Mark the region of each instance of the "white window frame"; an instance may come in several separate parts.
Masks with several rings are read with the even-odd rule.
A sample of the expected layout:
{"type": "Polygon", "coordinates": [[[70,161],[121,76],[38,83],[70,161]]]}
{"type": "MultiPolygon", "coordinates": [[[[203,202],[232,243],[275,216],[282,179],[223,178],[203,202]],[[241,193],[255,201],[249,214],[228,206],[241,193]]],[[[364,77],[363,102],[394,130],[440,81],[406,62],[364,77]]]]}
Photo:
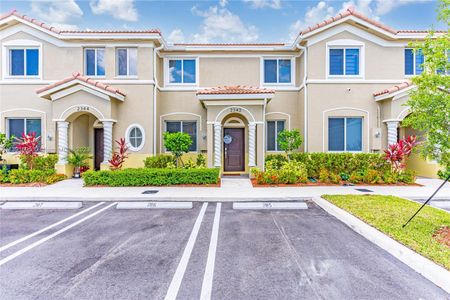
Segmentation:
{"type": "Polygon", "coordinates": [[[10,79],[14,80],[23,79],[29,80],[36,79],[42,79],[43,62],[42,47],[42,43],[36,41],[30,40],[13,40],[2,43],[2,79],[10,79]],[[11,65],[10,50],[24,50],[24,75],[10,75],[11,65]],[[38,49],[38,75],[26,75],[26,49],[38,49]]]}
{"type": "Polygon", "coordinates": [[[355,40],[348,40],[338,40],[327,42],[326,47],[326,69],[325,73],[328,79],[365,79],[365,43],[355,40]],[[343,57],[343,61],[344,75],[330,75],[330,49],[343,49],[344,51],[343,57]],[[345,75],[346,63],[346,49],[359,49],[359,75],[345,75]]]}
{"type": "Polygon", "coordinates": [[[145,144],[145,132],[144,128],[140,125],[136,123],[129,125],[127,129],[126,128],[125,138],[126,142],[129,147],[130,150],[136,152],[142,150],[145,144]],[[131,130],[135,128],[139,128],[137,129],[141,130],[142,136],[142,140],[141,144],[137,147],[135,147],[131,144],[130,139],[131,130]]]}
{"type": "Polygon", "coordinates": [[[347,116],[343,117],[337,116],[329,116],[327,120],[328,120],[327,125],[327,134],[328,138],[327,147],[328,151],[326,152],[337,153],[346,153],[344,152],[351,153],[362,153],[364,148],[364,118],[359,116],[347,116]],[[329,150],[329,119],[344,119],[344,150],[340,151],[338,150],[329,150]],[[345,148],[347,148],[347,119],[349,118],[360,118],[362,122],[361,123],[361,150],[351,151],[349,151],[345,148]]]}
{"type": "Polygon", "coordinates": [[[93,78],[105,78],[106,76],[106,48],[104,47],[86,47],[83,49],[84,59],[84,75],[93,78]],[[95,75],[87,75],[87,59],[86,50],[95,50],[94,60],[95,62],[95,75]],[[101,49],[104,51],[105,65],[105,74],[103,75],[96,75],[98,74],[97,65],[98,65],[97,60],[97,53],[99,49],[101,49]]]}
{"type": "Polygon", "coordinates": [[[278,128],[278,122],[280,121],[284,122],[284,130],[286,130],[286,127],[287,121],[283,119],[269,119],[271,120],[266,120],[266,143],[265,148],[266,152],[284,152],[283,150],[279,150],[278,147],[278,136],[276,133],[278,128]],[[268,134],[269,136],[268,127],[268,122],[275,122],[275,150],[269,150],[268,147],[268,134]]]}
{"type": "MultiPolygon", "coordinates": [[[[14,119],[22,119],[24,123],[24,129],[26,133],[27,131],[27,122],[25,122],[29,119],[39,119],[41,122],[41,133],[40,140],[41,146],[38,152],[38,153],[42,153],[44,141],[43,136],[44,135],[43,120],[41,117],[7,117],[5,118],[6,124],[6,134],[7,138],[10,138],[10,129],[9,120],[14,119]]],[[[8,153],[16,153],[19,151],[13,151],[7,150],[8,153]]],[[[15,137],[18,138],[22,138],[20,137],[15,137]]]]}
{"type": "Polygon", "coordinates": [[[129,66],[130,68],[129,50],[132,49],[136,49],[136,60],[137,58],[136,65],[136,70],[137,72],[138,62],[138,48],[136,47],[117,47],[115,50],[115,56],[116,60],[115,67],[116,67],[115,78],[127,78],[136,79],[138,78],[138,74],[132,75],[130,75],[129,66]],[[127,70],[126,75],[119,75],[119,56],[118,54],[119,50],[122,50],[125,49],[127,54],[126,53],[127,65],[127,70]]]}
{"type": "MultiPolygon", "coordinates": [[[[199,122],[196,120],[164,120],[164,132],[167,132],[167,122],[179,122],[180,124],[180,129],[183,134],[183,123],[186,122],[195,122],[196,134],[196,149],[193,151],[189,151],[189,153],[198,153],[199,151],[199,122]]],[[[164,152],[167,153],[169,152],[167,151],[164,146],[164,152]]]]}
{"type": "Polygon", "coordinates": [[[291,56],[262,56],[260,62],[260,80],[261,86],[291,86],[295,85],[295,57],[291,56]],[[264,81],[265,77],[265,70],[264,61],[267,60],[276,60],[277,62],[277,70],[276,74],[277,78],[277,82],[275,83],[267,83],[264,81]],[[291,82],[287,83],[279,83],[279,60],[290,60],[291,64],[291,82]]]}
{"type": "MultiPolygon", "coordinates": [[[[182,87],[188,86],[197,87],[199,84],[199,57],[197,56],[167,56],[165,57],[164,58],[164,78],[165,86],[184,86],[182,87]],[[195,60],[195,73],[196,71],[195,79],[195,83],[172,83],[170,82],[169,61],[172,60],[195,60]]],[[[183,67],[184,64],[182,62],[182,75],[181,77],[183,81],[184,72],[183,67]]]]}
{"type": "Polygon", "coordinates": [[[414,48],[406,47],[403,51],[403,60],[404,58],[403,70],[405,78],[409,78],[413,77],[417,75],[416,72],[416,51],[414,51],[414,48]],[[413,74],[406,74],[405,71],[406,62],[405,57],[405,51],[409,49],[410,50],[412,50],[413,56],[413,74]]]}

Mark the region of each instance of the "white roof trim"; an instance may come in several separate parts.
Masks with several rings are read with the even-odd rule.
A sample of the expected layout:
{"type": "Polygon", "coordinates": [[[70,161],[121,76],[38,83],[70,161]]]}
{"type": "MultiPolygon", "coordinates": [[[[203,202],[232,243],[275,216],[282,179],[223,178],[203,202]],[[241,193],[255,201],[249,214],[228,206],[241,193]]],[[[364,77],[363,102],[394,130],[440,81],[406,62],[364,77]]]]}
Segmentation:
{"type": "Polygon", "coordinates": [[[92,94],[99,96],[98,93],[123,101],[126,100],[124,96],[120,94],[111,92],[97,87],[87,83],[78,79],[75,79],[70,81],[52,88],[48,90],[42,92],[37,95],[44,98],[49,97],[53,100],[59,99],[65,95],[61,94],[61,96],[58,92],[64,89],[71,87],[66,95],[71,94],[81,89],[72,88],[72,86],[77,85],[81,85],[89,89],[82,89],[88,92],[96,91],[92,94]],[[50,95],[57,93],[57,98],[53,99],[50,95]]]}

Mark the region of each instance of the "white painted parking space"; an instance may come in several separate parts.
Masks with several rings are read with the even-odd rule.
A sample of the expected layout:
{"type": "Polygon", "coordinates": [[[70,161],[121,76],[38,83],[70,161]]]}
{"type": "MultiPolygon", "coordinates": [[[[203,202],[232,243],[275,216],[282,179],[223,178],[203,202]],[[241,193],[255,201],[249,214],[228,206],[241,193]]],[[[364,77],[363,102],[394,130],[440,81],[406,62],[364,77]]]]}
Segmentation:
{"type": "Polygon", "coordinates": [[[193,208],[193,203],[191,202],[159,202],[153,201],[155,202],[151,202],[145,201],[147,202],[119,202],[117,206],[116,205],[116,209],[189,209],[193,208]]]}
{"type": "Polygon", "coordinates": [[[8,244],[4,246],[0,247],[0,252],[7,250],[7,249],[27,240],[35,236],[40,234],[68,221],[88,212],[105,203],[106,202],[101,202],[88,208],[71,216],[52,224],[33,233],[17,240],[8,244]]]}
{"type": "Polygon", "coordinates": [[[75,222],[45,237],[14,253],[0,260],[0,266],[27,252],[36,247],[55,237],[72,228],[78,225],[95,216],[104,211],[117,204],[117,202],[115,202],[111,204],[75,222]]]}
{"type": "Polygon", "coordinates": [[[200,229],[201,224],[203,220],[208,204],[206,201],[202,206],[201,210],[197,218],[181,258],[174,275],[170,284],[166,295],[164,300],[171,300],[176,299],[182,281],[194,246],[200,229]]]}
{"type": "Polygon", "coordinates": [[[252,209],[261,210],[290,210],[307,209],[308,207],[306,203],[304,202],[234,202],[233,205],[233,209],[240,210],[252,209]]]}
{"type": "Polygon", "coordinates": [[[218,240],[220,219],[221,209],[222,203],[217,203],[214,219],[211,236],[206,266],[203,280],[201,293],[200,300],[207,300],[211,299],[213,280],[214,271],[216,255],[217,246],[218,240]]]}
{"type": "Polygon", "coordinates": [[[78,209],[82,207],[82,202],[7,202],[0,206],[0,209],[78,209]]]}

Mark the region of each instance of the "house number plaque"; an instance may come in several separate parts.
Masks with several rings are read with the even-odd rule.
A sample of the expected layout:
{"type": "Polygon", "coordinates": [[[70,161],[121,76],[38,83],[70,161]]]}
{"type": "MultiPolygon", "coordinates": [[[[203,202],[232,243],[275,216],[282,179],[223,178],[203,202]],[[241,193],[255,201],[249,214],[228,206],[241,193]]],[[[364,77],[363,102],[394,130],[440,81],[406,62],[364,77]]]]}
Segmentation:
{"type": "Polygon", "coordinates": [[[77,111],[89,111],[89,107],[87,106],[78,106],[77,109],[77,111]]]}
{"type": "Polygon", "coordinates": [[[240,112],[243,110],[240,108],[239,108],[234,107],[230,108],[230,112],[232,113],[235,112],[240,112]]]}

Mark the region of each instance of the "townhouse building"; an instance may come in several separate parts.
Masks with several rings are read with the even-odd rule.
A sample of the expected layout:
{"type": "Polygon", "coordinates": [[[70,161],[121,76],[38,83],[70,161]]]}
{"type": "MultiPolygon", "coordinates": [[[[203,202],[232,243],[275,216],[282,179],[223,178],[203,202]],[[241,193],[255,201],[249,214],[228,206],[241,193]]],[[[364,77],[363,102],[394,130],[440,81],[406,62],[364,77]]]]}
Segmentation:
{"type": "MultiPolygon", "coordinates": [[[[41,136],[42,152],[59,154],[58,170],[67,174],[71,171],[67,163],[68,149],[85,146],[93,150],[92,168],[107,168],[116,139],[124,137],[130,146],[130,155],[125,167],[140,167],[147,156],[165,153],[162,133],[181,131],[189,134],[193,141],[190,151],[194,155],[200,153],[206,154],[208,167],[220,167],[224,173],[247,173],[252,166],[263,167],[265,155],[280,152],[276,134],[284,129],[299,129],[304,139],[301,152],[380,152],[403,135],[413,133],[412,129],[402,127],[402,121],[411,113],[405,104],[412,86],[409,78],[422,72],[423,56],[407,47],[410,41],[424,39],[427,31],[395,30],[368,18],[350,8],[335,17],[303,30],[292,44],[167,44],[159,30],[127,31],[62,31],[14,11],[0,17],[1,68],[0,91],[0,131],[13,135],[34,131],[41,136]]],[[[422,176],[434,176],[439,167],[434,163],[414,157],[411,164],[422,176]]],[[[13,148],[7,160],[16,160],[13,148]]]]}

